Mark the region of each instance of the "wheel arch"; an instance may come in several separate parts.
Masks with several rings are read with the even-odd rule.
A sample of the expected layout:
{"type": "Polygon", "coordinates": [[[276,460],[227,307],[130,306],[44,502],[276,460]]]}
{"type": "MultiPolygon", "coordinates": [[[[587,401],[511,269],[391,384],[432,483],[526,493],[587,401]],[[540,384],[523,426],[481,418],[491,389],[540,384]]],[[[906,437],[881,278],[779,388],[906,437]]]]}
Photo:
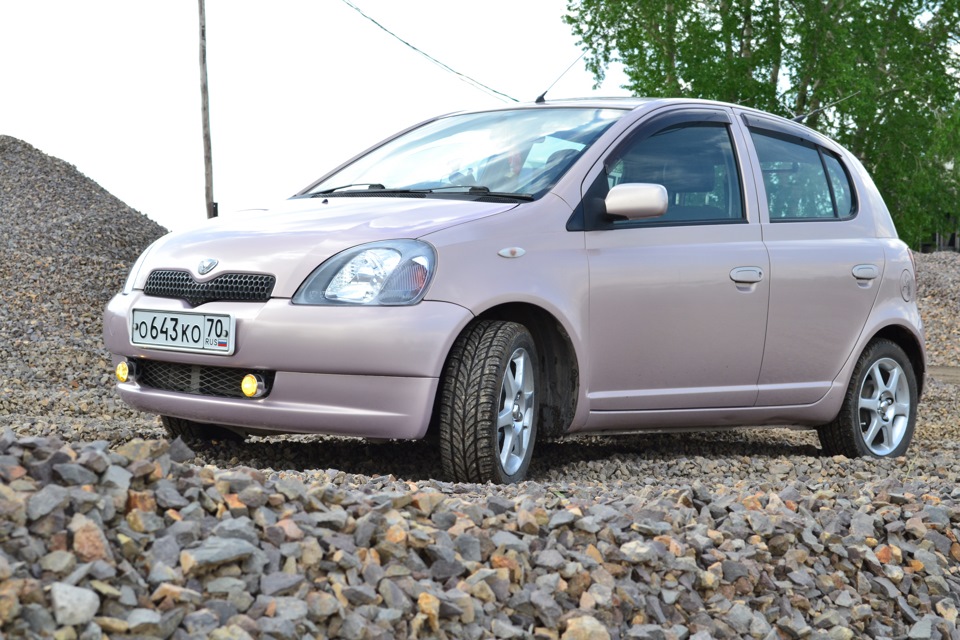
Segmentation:
{"type": "Polygon", "coordinates": [[[923,347],[914,333],[901,325],[892,324],[881,328],[873,335],[868,343],[878,339],[887,339],[898,345],[906,354],[913,368],[917,381],[918,401],[922,395],[925,379],[926,367],[923,347]]]}
{"type": "Polygon", "coordinates": [[[566,433],[573,421],[577,409],[580,383],[580,369],[576,352],[572,340],[560,321],[550,312],[533,304],[516,302],[503,304],[488,309],[479,315],[476,320],[498,320],[515,322],[524,325],[531,334],[536,344],[542,380],[540,387],[541,400],[539,434],[544,438],[558,437],[566,433]]]}

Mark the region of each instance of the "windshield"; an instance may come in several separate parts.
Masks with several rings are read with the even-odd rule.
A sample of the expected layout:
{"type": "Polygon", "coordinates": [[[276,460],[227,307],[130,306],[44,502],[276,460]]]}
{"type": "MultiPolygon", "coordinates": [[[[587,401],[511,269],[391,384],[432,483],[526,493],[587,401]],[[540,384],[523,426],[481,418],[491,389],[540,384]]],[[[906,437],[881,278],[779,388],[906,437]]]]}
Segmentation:
{"type": "Polygon", "coordinates": [[[311,188],[309,194],[324,194],[368,192],[372,195],[385,191],[432,190],[478,194],[489,193],[538,196],[550,189],[584,149],[594,142],[624,111],[613,109],[581,108],[537,108],[449,116],[430,122],[379,147],[311,188]]]}

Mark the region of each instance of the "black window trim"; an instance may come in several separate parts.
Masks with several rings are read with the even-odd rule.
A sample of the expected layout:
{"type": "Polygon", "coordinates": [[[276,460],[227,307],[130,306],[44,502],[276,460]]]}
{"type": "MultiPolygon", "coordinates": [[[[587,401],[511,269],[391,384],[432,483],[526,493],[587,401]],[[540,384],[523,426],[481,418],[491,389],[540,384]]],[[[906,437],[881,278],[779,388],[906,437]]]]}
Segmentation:
{"type": "Polygon", "coordinates": [[[847,182],[851,203],[848,215],[842,216],[836,215],[835,219],[839,221],[848,221],[854,219],[859,214],[859,201],[854,182],[848,169],[841,156],[828,149],[818,145],[818,148],[832,198],[834,199],[834,208],[836,213],[839,214],[834,188],[826,162],[825,157],[829,155],[836,161],[847,182]]]}

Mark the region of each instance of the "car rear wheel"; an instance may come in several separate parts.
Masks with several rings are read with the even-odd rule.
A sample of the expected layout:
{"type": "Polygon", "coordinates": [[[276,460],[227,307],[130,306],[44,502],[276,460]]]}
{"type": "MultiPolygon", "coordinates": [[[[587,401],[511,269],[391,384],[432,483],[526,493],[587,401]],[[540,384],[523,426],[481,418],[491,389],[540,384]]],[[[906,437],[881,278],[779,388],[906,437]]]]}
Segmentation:
{"type": "Polygon", "coordinates": [[[466,330],[457,340],[448,359],[441,385],[439,428],[441,457],[444,474],[454,481],[508,483],[516,482],[525,478],[531,459],[537,433],[538,363],[536,346],[528,330],[518,323],[502,321],[481,321],[466,330]]]}
{"type": "Polygon", "coordinates": [[[181,437],[184,441],[201,442],[207,442],[215,440],[238,442],[243,441],[244,437],[238,433],[222,426],[199,423],[181,418],[166,416],[161,416],[161,423],[171,438],[181,437]]]}
{"type": "Polygon", "coordinates": [[[833,422],[819,428],[818,433],[825,453],[829,455],[843,454],[849,457],[869,456],[880,457],[896,457],[905,453],[914,432],[918,399],[917,381],[913,366],[902,348],[889,340],[881,339],[868,344],[855,367],[840,413],[833,422]]]}

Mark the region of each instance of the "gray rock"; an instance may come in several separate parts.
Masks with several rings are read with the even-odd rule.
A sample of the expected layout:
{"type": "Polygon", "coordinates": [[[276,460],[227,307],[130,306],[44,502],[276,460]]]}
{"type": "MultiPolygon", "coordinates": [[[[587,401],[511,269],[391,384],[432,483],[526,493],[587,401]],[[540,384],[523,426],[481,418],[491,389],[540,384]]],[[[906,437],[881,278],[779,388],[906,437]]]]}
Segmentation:
{"type": "Polygon", "coordinates": [[[260,617],[257,622],[260,631],[269,637],[273,637],[282,640],[300,640],[296,630],[296,626],[292,620],[284,618],[280,618],[260,617]]]}
{"type": "Polygon", "coordinates": [[[378,597],[376,592],[372,586],[364,584],[365,585],[349,586],[343,589],[343,594],[351,604],[356,605],[372,604],[376,602],[378,597]]]}
{"type": "Polygon", "coordinates": [[[342,530],[346,523],[348,516],[346,512],[341,510],[335,510],[324,512],[315,512],[311,514],[311,519],[316,526],[333,530],[338,531],[342,530]]]}
{"type": "Polygon", "coordinates": [[[552,596],[538,589],[534,591],[530,594],[530,601],[535,608],[538,616],[544,625],[550,628],[557,628],[560,616],[563,614],[563,610],[552,596]]]}
{"type": "Polygon", "coordinates": [[[61,574],[71,572],[75,568],[77,563],[76,556],[72,553],[62,550],[58,550],[50,553],[40,559],[40,567],[45,571],[49,571],[56,574],[61,574]]]}
{"type": "Polygon", "coordinates": [[[132,473],[120,466],[116,465],[111,465],[104,473],[101,479],[101,484],[105,487],[118,490],[125,493],[129,488],[132,477],[132,473]]]}
{"type": "Polygon", "coordinates": [[[341,612],[341,606],[337,598],[328,593],[322,592],[310,592],[306,598],[306,602],[308,609],[308,616],[311,620],[318,621],[323,621],[332,616],[341,612]]]}
{"type": "Polygon", "coordinates": [[[412,601],[394,581],[390,579],[380,580],[377,591],[383,600],[383,604],[391,609],[398,610],[404,613],[410,611],[413,605],[412,601]]]}
{"type": "Polygon", "coordinates": [[[431,577],[435,580],[443,582],[451,578],[463,575],[466,571],[466,567],[458,561],[453,561],[439,560],[430,565],[430,571],[431,577]]]}
{"type": "Polygon", "coordinates": [[[513,533],[506,531],[497,531],[491,538],[491,542],[497,547],[502,547],[507,550],[511,550],[523,553],[529,553],[529,545],[513,533]]]}
{"type": "Polygon", "coordinates": [[[26,623],[30,629],[32,631],[40,636],[52,636],[58,627],[49,608],[38,604],[30,603],[23,606],[19,615],[26,623]]]}
{"type": "Polygon", "coordinates": [[[161,612],[152,609],[138,608],[129,612],[126,620],[132,633],[140,635],[159,635],[160,624],[162,619],[161,612]]]}
{"type": "Polygon", "coordinates": [[[569,525],[576,521],[576,516],[571,512],[565,509],[556,512],[552,514],[548,522],[547,528],[551,530],[564,526],[569,525]]]}
{"type": "Polygon", "coordinates": [[[30,520],[34,521],[49,514],[55,510],[65,507],[69,501],[69,491],[65,488],[55,484],[48,484],[28,498],[27,503],[27,515],[30,520]]]}
{"type": "Polygon", "coordinates": [[[850,530],[851,534],[862,538],[876,536],[876,520],[874,515],[860,512],[856,512],[851,518],[850,530]]]}
{"type": "Polygon", "coordinates": [[[525,630],[499,618],[495,618],[491,623],[491,628],[496,638],[506,639],[521,638],[525,638],[525,630]]]}
{"type": "Polygon", "coordinates": [[[80,485],[93,484],[97,482],[98,476],[90,470],[80,464],[74,463],[62,463],[53,466],[54,473],[64,482],[69,485],[80,485]]]}
{"type": "Polygon", "coordinates": [[[162,480],[155,484],[154,491],[155,497],[158,505],[165,509],[182,509],[191,503],[179,493],[173,483],[167,480],[162,480]]]}
{"type": "Polygon", "coordinates": [[[306,618],[308,614],[308,605],[304,599],[296,597],[281,597],[274,598],[276,609],[275,617],[291,620],[295,622],[300,621],[306,618]]]}
{"type": "Polygon", "coordinates": [[[200,636],[207,636],[215,629],[221,626],[220,619],[217,613],[205,608],[190,613],[185,616],[182,624],[189,634],[200,636]]]}
{"type": "Polygon", "coordinates": [[[180,560],[185,574],[193,574],[204,569],[247,558],[258,551],[256,547],[245,540],[216,537],[206,539],[198,548],[182,550],[180,560]]]}
{"type": "Polygon", "coordinates": [[[147,577],[147,581],[152,585],[157,585],[170,582],[176,582],[179,578],[178,573],[172,568],[159,560],[151,565],[150,571],[147,577]]]}
{"type": "Polygon", "coordinates": [[[644,564],[653,562],[658,559],[659,555],[654,545],[638,540],[632,540],[620,546],[620,552],[626,561],[635,564],[644,564]]]}
{"type": "Polygon", "coordinates": [[[303,482],[296,478],[280,478],[275,481],[273,485],[274,490],[284,495],[287,500],[296,501],[303,501],[307,495],[307,488],[303,482]]]}
{"type": "Polygon", "coordinates": [[[186,443],[179,437],[178,437],[170,443],[168,454],[174,462],[182,463],[193,459],[197,456],[186,443]]]}
{"type": "Polygon", "coordinates": [[[54,614],[57,624],[64,626],[70,626],[83,625],[91,621],[96,614],[100,606],[100,598],[93,590],[74,586],[60,582],[55,582],[51,587],[51,596],[54,614]]]}
{"type": "Polygon", "coordinates": [[[740,578],[750,576],[749,568],[744,563],[730,560],[722,561],[723,579],[729,582],[734,582],[740,578]]]}
{"type": "Polygon", "coordinates": [[[479,562],[482,558],[481,545],[478,537],[465,533],[457,537],[454,541],[454,548],[466,562],[479,562]]]}
{"type": "Polygon", "coordinates": [[[633,640],[668,640],[664,630],[660,625],[648,624],[637,624],[629,628],[626,633],[626,638],[633,640]]]}
{"type": "Polygon", "coordinates": [[[287,594],[292,592],[304,582],[304,575],[290,574],[280,572],[276,572],[261,576],[260,581],[260,592],[270,596],[287,594]]]}
{"type": "Polygon", "coordinates": [[[554,571],[561,569],[568,562],[559,551],[555,549],[546,549],[539,552],[534,555],[534,562],[535,566],[542,567],[554,571]]]}
{"type": "Polygon", "coordinates": [[[515,505],[514,501],[494,495],[487,498],[486,504],[494,515],[512,512],[515,510],[515,505]]]}
{"type": "Polygon", "coordinates": [[[907,637],[912,640],[928,640],[934,637],[935,622],[937,621],[937,616],[927,615],[911,626],[907,637]]]}
{"type": "Polygon", "coordinates": [[[253,522],[246,515],[241,517],[228,519],[222,521],[213,529],[213,534],[219,538],[243,540],[253,545],[257,544],[259,540],[259,536],[253,522]]]}

